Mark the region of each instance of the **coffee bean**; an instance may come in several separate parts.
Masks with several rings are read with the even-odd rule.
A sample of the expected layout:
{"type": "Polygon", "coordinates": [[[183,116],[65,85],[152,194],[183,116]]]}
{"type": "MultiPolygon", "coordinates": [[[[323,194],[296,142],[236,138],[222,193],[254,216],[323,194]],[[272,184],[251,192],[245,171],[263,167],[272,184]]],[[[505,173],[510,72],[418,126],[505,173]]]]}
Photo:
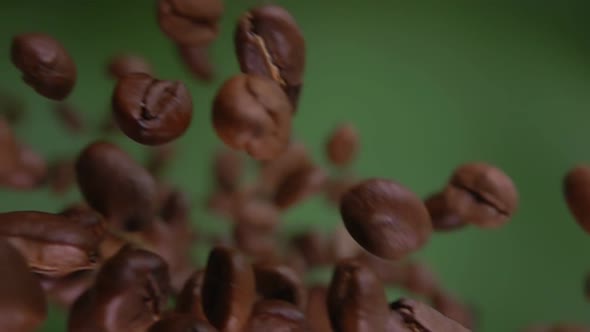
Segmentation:
{"type": "Polygon", "coordinates": [[[198,270],[191,275],[186,281],[177,298],[175,311],[179,313],[192,315],[200,320],[207,321],[207,319],[203,309],[202,300],[203,285],[205,273],[205,270],[198,270]]]}
{"type": "Polygon", "coordinates": [[[455,169],[444,192],[445,197],[451,210],[455,212],[459,218],[483,228],[496,228],[507,222],[516,211],[518,203],[518,192],[512,181],[503,171],[492,165],[477,162],[464,164],[455,169]]]}
{"type": "Polygon", "coordinates": [[[584,231],[590,234],[590,167],[585,165],[580,165],[571,169],[566,175],[563,182],[563,190],[566,202],[570,211],[579,225],[581,226],[584,231]]]}
{"type": "Polygon", "coordinates": [[[188,128],[191,122],[193,109],[192,99],[189,92],[183,83],[176,81],[158,80],[146,74],[134,73],[121,78],[118,82],[113,95],[112,101],[115,120],[120,128],[128,137],[141,144],[150,145],[158,145],[168,143],[180,137],[188,128]]]}
{"type": "Polygon", "coordinates": [[[96,271],[89,271],[87,270],[75,272],[63,277],[58,278],[48,277],[41,275],[37,275],[48,298],[52,303],[56,304],[65,309],[68,309],[75,302],[77,298],[92,286],[95,277],[96,271]]]}
{"type": "Polygon", "coordinates": [[[280,183],[275,194],[274,199],[275,204],[282,209],[286,209],[291,207],[309,197],[321,191],[326,183],[327,175],[321,168],[313,165],[306,165],[306,166],[296,170],[286,175],[280,183]]]}
{"type": "Polygon", "coordinates": [[[216,187],[222,190],[230,192],[236,190],[239,184],[244,171],[244,165],[243,160],[239,154],[229,150],[219,150],[215,155],[213,163],[213,170],[216,187]]]}
{"type": "Polygon", "coordinates": [[[329,160],[333,165],[340,166],[348,166],[355,158],[359,149],[359,136],[355,127],[349,123],[344,123],[336,127],[328,139],[326,145],[326,153],[329,160]]]}
{"type": "Polygon", "coordinates": [[[358,255],[357,260],[366,266],[377,275],[382,282],[387,285],[398,286],[402,284],[406,278],[406,267],[398,262],[383,259],[364,251],[358,255]]]}
{"type": "Polygon", "coordinates": [[[214,101],[212,119],[217,134],[224,143],[235,150],[244,150],[255,159],[267,160],[276,158],[287,148],[291,133],[291,106],[285,95],[277,84],[270,80],[262,77],[241,74],[227,80],[219,90],[214,101]]]}
{"type": "Polygon", "coordinates": [[[420,198],[397,182],[383,179],[369,179],[358,184],[348,191],[341,199],[340,210],[344,224],[354,239],[366,250],[373,254],[386,259],[399,259],[421,248],[429,239],[432,227],[428,213],[420,198]]]}
{"type": "Polygon", "coordinates": [[[183,223],[189,220],[191,205],[190,199],[186,193],[178,189],[168,189],[162,197],[160,206],[159,215],[162,219],[164,221],[169,224],[183,223]]]}
{"type": "Polygon", "coordinates": [[[305,315],[294,305],[288,302],[277,300],[263,300],[256,303],[247,325],[243,332],[250,332],[281,331],[290,332],[312,332],[305,318],[305,315]]]}
{"type": "Polygon", "coordinates": [[[311,267],[319,266],[328,264],[331,260],[332,256],[329,239],[322,233],[311,231],[310,231],[296,235],[291,239],[291,245],[302,254],[308,266],[311,267]]]}
{"type": "Polygon", "coordinates": [[[381,282],[374,273],[362,264],[353,260],[341,261],[336,267],[330,285],[327,298],[327,305],[332,327],[334,331],[343,332],[362,332],[366,331],[385,332],[386,324],[389,318],[389,311],[384,288],[381,282]]]}
{"type": "Polygon", "coordinates": [[[37,331],[47,316],[47,305],[46,300],[39,282],[31,272],[23,256],[13,247],[4,240],[0,240],[0,273],[2,276],[2,281],[0,284],[0,330],[8,332],[30,332],[37,331]]]}
{"type": "Polygon", "coordinates": [[[195,46],[178,45],[177,47],[178,53],[185,66],[196,79],[206,82],[209,82],[213,80],[214,74],[214,69],[209,54],[208,47],[199,45],[195,46]]]}
{"type": "Polygon", "coordinates": [[[401,299],[393,303],[390,306],[393,316],[398,316],[401,320],[406,329],[399,331],[429,331],[452,332],[466,332],[470,331],[458,323],[446,317],[432,308],[425,304],[414,300],[406,299],[401,299]]]}
{"type": "Polygon", "coordinates": [[[306,147],[301,142],[290,142],[286,150],[283,152],[275,159],[267,161],[262,161],[260,164],[259,177],[257,183],[259,188],[256,189],[263,195],[270,197],[274,196],[284,178],[293,173],[295,170],[304,168],[307,165],[312,164],[311,158],[308,154],[306,147]]]}
{"type": "Polygon", "coordinates": [[[147,61],[147,60],[139,56],[128,54],[119,54],[114,56],[109,60],[107,68],[107,72],[109,76],[115,79],[120,79],[130,74],[137,73],[141,73],[146,74],[152,76],[154,72],[151,65],[147,61]]]}
{"type": "Polygon", "coordinates": [[[158,22],[163,32],[176,43],[184,45],[206,45],[215,39],[219,32],[219,22],[224,10],[223,4],[221,0],[158,0],[158,22]]]}
{"type": "Polygon", "coordinates": [[[424,202],[424,203],[430,215],[434,231],[450,231],[459,229],[464,227],[467,224],[453,212],[450,207],[446,196],[441,193],[430,195],[424,202]]]}
{"type": "Polygon", "coordinates": [[[156,212],[157,192],[155,181],[149,173],[122,150],[113,144],[99,141],[91,144],[82,151],[76,163],[77,180],[82,194],[91,206],[106,217],[117,229],[134,230],[140,229],[151,222],[156,212]]]}
{"type": "Polygon", "coordinates": [[[11,52],[11,58],[13,63],[22,73],[23,80],[40,94],[50,99],[59,100],[65,99],[72,91],[76,80],[77,72],[75,64],[70,56],[61,43],[48,35],[36,33],[28,33],[15,36],[12,41],[11,52]]]}
{"type": "Polygon", "coordinates": [[[255,279],[252,267],[240,253],[233,249],[226,247],[216,247],[210,253],[207,264],[202,293],[202,305],[209,322],[222,332],[240,332],[246,325],[256,298],[255,279]]]}
{"type": "Polygon", "coordinates": [[[70,190],[76,181],[75,162],[71,160],[67,159],[61,159],[63,160],[58,160],[49,166],[49,176],[48,178],[50,187],[53,192],[60,195],[65,193],[70,190]]]}
{"type": "Polygon", "coordinates": [[[273,80],[281,85],[293,106],[292,110],[296,111],[303,82],[303,77],[305,65],[305,41],[299,28],[291,14],[281,7],[274,5],[265,5],[253,9],[242,15],[235,32],[235,47],[241,69],[244,73],[264,76],[273,80]]]}
{"type": "Polygon", "coordinates": [[[333,331],[331,325],[327,309],[327,288],[322,286],[313,286],[308,291],[308,300],[306,310],[306,316],[312,331],[317,332],[323,331],[324,332],[329,332],[333,331]]]}
{"type": "Polygon", "coordinates": [[[214,332],[219,331],[207,322],[197,318],[191,315],[184,315],[172,314],[160,320],[150,327],[147,332],[214,332]]]}
{"type": "Polygon", "coordinates": [[[82,133],[85,129],[85,123],[78,110],[74,109],[74,107],[68,104],[64,103],[59,103],[54,108],[54,113],[62,126],[71,133],[76,134],[82,133]]]}
{"type": "Polygon", "coordinates": [[[26,211],[0,213],[0,237],[12,244],[26,259],[33,272],[53,277],[60,277],[77,271],[94,269],[99,261],[98,248],[100,238],[89,229],[79,224],[72,222],[63,216],[42,212],[26,211]]]}
{"type": "Polygon", "coordinates": [[[236,247],[246,254],[255,257],[266,257],[274,255],[278,249],[276,229],[254,224],[240,223],[234,223],[232,234],[236,247]]]}
{"type": "Polygon", "coordinates": [[[259,262],[253,265],[255,274],[257,292],[263,299],[273,299],[280,300],[291,303],[302,309],[306,299],[305,289],[303,283],[298,274],[288,266],[271,262],[259,262]]]}

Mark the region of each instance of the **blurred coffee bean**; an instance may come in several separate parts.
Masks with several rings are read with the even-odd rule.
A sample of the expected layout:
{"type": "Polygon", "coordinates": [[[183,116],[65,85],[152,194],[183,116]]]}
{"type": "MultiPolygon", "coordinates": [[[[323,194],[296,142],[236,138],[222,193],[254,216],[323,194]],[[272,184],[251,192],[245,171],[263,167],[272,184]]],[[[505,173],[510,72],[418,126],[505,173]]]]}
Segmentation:
{"type": "Polygon", "coordinates": [[[352,176],[343,176],[345,177],[328,178],[324,186],[324,193],[328,202],[334,204],[339,205],[342,197],[345,193],[357,184],[359,180],[352,176]]]}
{"type": "Polygon", "coordinates": [[[206,199],[205,204],[205,208],[212,213],[225,218],[232,218],[234,213],[234,207],[236,199],[237,194],[232,192],[227,192],[219,190],[209,194],[206,199]]]}
{"type": "Polygon", "coordinates": [[[270,300],[266,299],[258,302],[255,305],[246,327],[242,332],[260,332],[273,331],[296,332],[311,332],[310,328],[303,312],[297,307],[291,303],[279,300],[270,300]]]}
{"type": "Polygon", "coordinates": [[[340,206],[340,211],[344,224],[351,235],[364,249],[384,259],[400,259],[424,246],[429,239],[432,228],[428,212],[421,199],[412,192],[397,182],[383,179],[370,179],[359,183],[347,192],[342,198],[340,206]]]}
{"type": "Polygon", "coordinates": [[[241,254],[234,249],[226,247],[216,247],[211,252],[208,259],[202,290],[202,301],[203,309],[210,323],[222,332],[241,332],[246,325],[254,304],[256,297],[255,279],[252,267],[241,254]]]}
{"type": "Polygon", "coordinates": [[[306,312],[306,316],[312,332],[329,332],[333,331],[331,325],[327,309],[327,296],[328,288],[321,286],[313,286],[308,291],[308,298],[306,312]]]}
{"type": "Polygon", "coordinates": [[[442,314],[469,329],[474,329],[476,323],[474,313],[468,306],[458,300],[448,293],[438,290],[431,299],[433,308],[442,314]]]}
{"type": "Polygon", "coordinates": [[[255,257],[265,257],[272,256],[278,251],[278,245],[276,229],[258,225],[257,224],[235,223],[233,226],[232,234],[236,247],[247,255],[255,257]]]}
{"type": "Polygon", "coordinates": [[[303,82],[305,63],[305,42],[301,32],[294,18],[283,8],[276,5],[264,5],[250,10],[241,16],[234,37],[236,52],[242,72],[266,77],[272,79],[279,84],[285,92],[293,106],[292,111],[296,111],[303,82]]]}
{"type": "Polygon", "coordinates": [[[228,146],[236,150],[244,150],[252,157],[259,160],[268,160],[277,158],[287,148],[291,134],[291,112],[292,108],[286,96],[277,84],[271,80],[258,76],[239,74],[227,80],[218,91],[214,101],[212,118],[214,127],[220,139],[228,146]]]}
{"type": "Polygon", "coordinates": [[[17,248],[27,261],[32,271],[36,273],[53,277],[60,277],[77,271],[94,269],[100,258],[98,251],[100,238],[89,229],[77,223],[71,221],[66,217],[59,215],[41,212],[28,211],[0,213],[0,238],[4,239],[17,248]]]}
{"type": "Polygon", "coordinates": [[[76,163],[76,172],[79,188],[85,198],[91,206],[106,217],[116,228],[131,231],[140,229],[151,222],[156,212],[157,198],[156,183],[150,174],[121,149],[114,144],[99,141],[91,144],[82,151],[76,163]]]}
{"type": "Polygon", "coordinates": [[[401,285],[406,277],[406,267],[401,263],[383,259],[368,252],[364,251],[358,255],[357,260],[373,271],[384,284],[396,286],[401,285]]]}
{"type": "Polygon", "coordinates": [[[341,332],[363,332],[367,331],[382,332],[386,332],[386,325],[389,318],[389,310],[383,285],[374,273],[362,264],[353,260],[347,260],[339,263],[335,268],[328,292],[327,299],[327,306],[332,327],[334,331],[341,332]]]}
{"type": "Polygon", "coordinates": [[[95,285],[76,300],[71,309],[68,322],[68,331],[72,332],[85,331],[131,332],[143,332],[163,315],[169,292],[169,277],[167,265],[160,257],[147,251],[126,246],[103,265],[96,278],[95,285]]]}
{"type": "Polygon", "coordinates": [[[147,160],[146,164],[146,168],[153,176],[157,177],[161,176],[163,172],[167,169],[176,155],[175,147],[171,144],[164,144],[166,145],[154,146],[150,146],[147,160]]]}
{"type": "Polygon", "coordinates": [[[439,285],[436,277],[434,274],[425,264],[413,261],[409,261],[403,267],[404,277],[401,286],[414,294],[429,298],[435,295],[439,289],[439,285]]]}
{"type": "Polygon", "coordinates": [[[257,293],[264,299],[273,299],[280,300],[291,303],[303,309],[306,300],[306,296],[303,282],[295,271],[288,266],[271,262],[259,262],[253,265],[255,276],[257,293]]]}
{"type": "Polygon", "coordinates": [[[186,281],[176,300],[176,304],[175,311],[179,313],[192,315],[200,320],[207,321],[203,308],[202,301],[202,290],[205,274],[205,270],[198,270],[191,275],[186,281]]]}
{"type": "Polygon", "coordinates": [[[333,165],[340,166],[348,166],[355,158],[359,149],[359,136],[355,127],[349,123],[344,123],[336,127],[329,137],[326,144],[326,152],[328,159],[333,165]]]}
{"type": "Polygon", "coordinates": [[[16,190],[31,190],[39,187],[46,181],[48,170],[46,162],[39,154],[26,145],[18,141],[6,120],[0,117],[0,186],[16,190]]]}
{"type": "Polygon", "coordinates": [[[146,332],[217,332],[218,330],[211,326],[208,322],[198,318],[191,315],[186,315],[172,314],[160,320],[150,327],[146,332]]]}
{"type": "Polygon", "coordinates": [[[63,127],[71,133],[75,134],[79,134],[83,132],[86,128],[84,121],[79,111],[69,104],[64,103],[60,103],[54,106],[53,111],[57,119],[63,127]]]}
{"type": "Polygon", "coordinates": [[[443,194],[449,205],[450,209],[466,222],[485,228],[495,228],[501,226],[509,220],[516,211],[518,203],[518,192],[511,179],[501,170],[489,164],[477,162],[464,164],[455,169],[443,194]]]}
{"type": "Polygon", "coordinates": [[[177,45],[177,50],[180,57],[185,66],[196,79],[206,82],[212,81],[214,76],[214,69],[209,54],[208,46],[199,45],[191,46],[181,45],[177,45]]]}
{"type": "Polygon", "coordinates": [[[275,204],[282,209],[286,209],[291,207],[309,197],[321,191],[325,184],[327,177],[326,172],[319,167],[312,165],[308,165],[308,166],[297,169],[283,178],[278,187],[274,197],[275,204]]]}
{"type": "Polygon", "coordinates": [[[434,231],[450,231],[459,229],[464,227],[467,224],[450,209],[446,196],[441,193],[430,195],[424,202],[424,203],[430,215],[434,231]]]}
{"type": "Polygon", "coordinates": [[[257,181],[258,191],[263,195],[269,197],[273,197],[282,181],[288,174],[292,174],[295,170],[303,168],[307,165],[313,164],[306,148],[301,142],[293,141],[288,144],[287,149],[283,152],[275,159],[261,162],[257,181]]]}
{"type": "Polygon", "coordinates": [[[398,316],[401,320],[406,328],[405,330],[399,330],[400,332],[407,331],[429,331],[452,332],[466,332],[470,331],[451,319],[446,317],[432,308],[425,304],[414,300],[406,299],[401,299],[392,303],[390,307],[391,308],[393,317],[398,316]]]}
{"type": "Polygon", "coordinates": [[[192,119],[193,105],[191,96],[187,88],[182,82],[176,81],[159,80],[142,73],[134,73],[119,79],[112,98],[114,117],[121,130],[131,139],[141,144],[148,145],[159,145],[171,142],[181,136],[188,128],[192,119]]]}
{"type": "Polygon", "coordinates": [[[64,194],[70,190],[76,182],[75,161],[68,159],[62,159],[56,161],[49,166],[49,174],[48,178],[50,189],[56,194],[60,195],[64,194]]]}
{"type": "Polygon", "coordinates": [[[77,71],[76,66],[73,60],[62,44],[50,36],[38,33],[26,33],[16,36],[12,39],[11,52],[12,63],[21,71],[23,80],[40,94],[45,97],[56,100],[63,100],[70,94],[73,89],[77,75],[77,71]]]}
{"type": "Polygon", "coordinates": [[[586,165],[578,165],[567,172],[563,181],[563,191],[568,208],[581,228],[586,232],[590,234],[590,167],[586,165]]]}
{"type": "Polygon", "coordinates": [[[186,224],[190,217],[191,203],[187,194],[181,190],[172,188],[173,189],[167,189],[161,198],[159,206],[159,215],[164,222],[171,224],[179,223],[186,224]]]}
{"type": "Polygon", "coordinates": [[[4,240],[0,240],[0,275],[2,275],[2,281],[0,284],[0,330],[4,332],[30,332],[37,331],[47,316],[47,303],[41,287],[38,280],[30,271],[26,261],[18,251],[4,240]]]}
{"type": "Polygon", "coordinates": [[[224,191],[230,192],[236,190],[239,185],[244,172],[244,161],[241,155],[231,150],[224,149],[217,151],[214,157],[213,166],[213,170],[216,187],[224,191]]]}
{"type": "Polygon", "coordinates": [[[322,233],[311,231],[309,231],[304,233],[296,235],[291,239],[291,245],[301,253],[309,267],[325,265],[331,262],[331,256],[330,243],[327,237],[322,233]]]}
{"type": "Polygon", "coordinates": [[[158,0],[158,22],[161,29],[168,37],[178,44],[187,45],[206,45],[215,39],[219,32],[219,22],[224,10],[222,0],[158,0]]]}
{"type": "Polygon", "coordinates": [[[120,79],[130,74],[137,73],[143,73],[149,75],[153,75],[154,73],[152,66],[142,57],[136,55],[128,54],[118,54],[109,59],[107,68],[107,72],[110,77],[114,79],[120,79]]]}
{"type": "Polygon", "coordinates": [[[24,144],[19,144],[19,148],[20,170],[29,176],[34,187],[37,187],[41,185],[46,181],[48,173],[48,168],[46,160],[39,153],[28,146],[24,144]]]}

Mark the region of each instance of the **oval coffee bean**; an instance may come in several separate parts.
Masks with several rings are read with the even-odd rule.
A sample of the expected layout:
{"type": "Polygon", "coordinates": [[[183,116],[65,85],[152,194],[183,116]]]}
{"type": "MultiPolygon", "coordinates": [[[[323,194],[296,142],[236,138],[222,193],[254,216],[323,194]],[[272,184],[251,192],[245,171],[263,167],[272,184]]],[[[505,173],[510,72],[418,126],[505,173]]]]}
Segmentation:
{"type": "Polygon", "coordinates": [[[83,225],[73,222],[66,217],[49,213],[29,211],[0,213],[0,237],[12,244],[26,259],[33,272],[53,277],[61,277],[77,271],[94,269],[100,259],[98,249],[101,238],[83,225]]]}
{"type": "Polygon", "coordinates": [[[345,166],[351,163],[355,158],[359,149],[359,136],[354,126],[349,123],[338,125],[331,134],[326,144],[326,153],[330,162],[337,166],[345,166]]]}
{"type": "Polygon", "coordinates": [[[358,184],[348,191],[342,198],[340,205],[340,211],[344,224],[351,235],[364,249],[375,255],[385,259],[399,259],[421,248],[429,239],[432,229],[428,212],[421,199],[412,192],[397,182],[383,179],[369,179],[358,184]]]}
{"type": "Polygon", "coordinates": [[[99,141],[91,144],[82,151],[76,163],[76,172],[78,184],[81,192],[90,205],[104,216],[119,229],[130,230],[137,230],[151,222],[156,212],[157,198],[157,190],[155,180],[146,170],[122,150],[113,144],[99,141]]]}
{"type": "Polygon", "coordinates": [[[143,58],[139,56],[128,54],[120,54],[115,56],[110,59],[108,64],[107,71],[110,76],[115,79],[120,79],[130,74],[137,73],[141,73],[149,75],[153,75],[153,70],[151,65],[143,58]]]}
{"type": "Polygon", "coordinates": [[[180,137],[188,128],[191,122],[193,109],[192,99],[189,92],[183,83],[176,81],[158,80],[146,74],[136,73],[122,77],[118,82],[112,98],[114,116],[119,127],[128,137],[141,144],[150,145],[158,145],[167,143],[180,137]]]}
{"type": "Polygon", "coordinates": [[[212,118],[214,127],[218,135],[225,144],[236,150],[244,150],[255,159],[264,160],[274,159],[287,149],[291,133],[291,106],[286,96],[277,84],[270,80],[262,77],[241,74],[227,80],[219,90],[214,101],[212,118]]]}
{"type": "Polygon", "coordinates": [[[224,10],[223,4],[221,0],[158,0],[158,22],[163,32],[177,44],[190,45],[204,45],[209,43],[215,39],[219,32],[219,22],[224,10]]]}
{"type": "Polygon", "coordinates": [[[430,215],[434,231],[450,231],[459,229],[467,225],[466,223],[453,212],[449,206],[448,200],[443,193],[437,193],[427,198],[424,203],[430,215]]]}
{"type": "Polygon", "coordinates": [[[280,85],[287,95],[293,107],[292,111],[296,111],[303,82],[305,63],[305,42],[302,34],[293,17],[284,8],[274,5],[265,5],[253,9],[242,15],[235,32],[235,47],[241,69],[244,73],[263,76],[272,79],[280,85]]]}
{"type": "Polygon", "coordinates": [[[449,205],[450,209],[466,222],[485,228],[493,228],[501,226],[509,220],[517,209],[518,201],[518,192],[511,179],[501,170],[494,166],[485,163],[478,162],[461,165],[454,171],[448,184],[443,193],[449,205]]]}
{"type": "Polygon", "coordinates": [[[280,300],[291,303],[303,309],[305,301],[305,289],[302,281],[297,273],[288,266],[271,262],[260,262],[253,265],[254,268],[257,292],[262,298],[280,300]]]}
{"type": "Polygon", "coordinates": [[[202,305],[209,322],[222,332],[241,332],[247,323],[256,298],[255,279],[252,267],[240,253],[233,249],[226,247],[216,247],[211,252],[208,259],[202,291],[202,305]]]}
{"type": "Polygon", "coordinates": [[[37,331],[47,316],[47,305],[45,296],[37,278],[31,273],[26,261],[18,251],[4,240],[0,240],[0,275],[2,275],[2,281],[0,284],[0,331],[13,332],[30,332],[37,331]]]}
{"type": "Polygon", "coordinates": [[[199,45],[195,46],[177,45],[177,49],[180,57],[185,66],[195,78],[205,82],[211,82],[214,76],[214,69],[209,54],[208,47],[199,45]]]}
{"type": "Polygon", "coordinates": [[[339,262],[334,271],[327,297],[327,305],[331,323],[333,330],[339,332],[386,332],[386,324],[389,318],[389,310],[384,287],[382,283],[373,272],[362,264],[353,260],[339,262]]]}
{"type": "Polygon", "coordinates": [[[566,175],[563,181],[563,191],[568,208],[581,228],[590,235],[590,167],[585,165],[578,165],[570,170],[566,175]]]}
{"type": "Polygon", "coordinates": [[[429,306],[420,302],[408,299],[401,299],[393,303],[392,303],[390,307],[394,315],[399,315],[405,326],[412,331],[429,331],[452,332],[468,332],[470,331],[458,323],[446,317],[429,306]]]}
{"type": "Polygon", "coordinates": [[[247,326],[242,332],[260,332],[273,331],[296,332],[312,332],[304,314],[300,309],[291,303],[279,300],[260,300],[255,306],[251,315],[247,326]]]}
{"type": "Polygon", "coordinates": [[[274,202],[279,208],[284,209],[291,207],[305,199],[321,191],[326,183],[327,177],[326,173],[319,167],[312,165],[306,165],[286,175],[280,183],[274,196],[274,202]]]}
{"type": "Polygon", "coordinates": [[[193,273],[186,281],[182,289],[177,298],[175,311],[179,313],[192,315],[200,320],[207,321],[207,319],[203,310],[202,301],[202,288],[204,280],[205,272],[204,270],[200,270],[193,273]]]}
{"type": "Polygon", "coordinates": [[[207,322],[197,318],[191,315],[184,315],[172,314],[160,320],[150,327],[147,332],[216,332],[219,330],[216,329],[207,322]]]}
{"type": "Polygon", "coordinates": [[[15,36],[12,41],[11,52],[11,58],[14,65],[22,72],[23,80],[40,94],[50,99],[59,100],[65,99],[72,92],[77,76],[77,70],[74,62],[61,43],[48,35],[35,33],[29,33],[15,36]]]}

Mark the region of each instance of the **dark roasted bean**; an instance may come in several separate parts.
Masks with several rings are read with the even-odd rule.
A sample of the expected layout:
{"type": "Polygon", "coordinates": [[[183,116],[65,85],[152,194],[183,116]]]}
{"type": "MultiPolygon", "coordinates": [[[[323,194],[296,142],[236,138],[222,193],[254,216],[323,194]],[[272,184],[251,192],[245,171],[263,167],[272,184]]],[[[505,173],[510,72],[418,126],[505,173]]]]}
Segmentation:
{"type": "Polygon", "coordinates": [[[221,0],[158,0],[158,20],[160,27],[164,33],[176,43],[186,45],[204,45],[209,43],[215,39],[219,32],[219,21],[224,10],[223,4],[221,0]]]}
{"type": "Polygon", "coordinates": [[[570,211],[581,228],[586,232],[590,234],[590,167],[585,165],[580,165],[571,169],[566,175],[563,182],[563,190],[567,205],[570,211]]]}
{"type": "Polygon", "coordinates": [[[306,301],[305,296],[306,296],[302,281],[297,273],[292,269],[285,265],[268,262],[259,262],[254,264],[254,268],[256,283],[256,288],[259,295],[265,299],[273,299],[285,301],[293,304],[302,309],[306,301]]]}

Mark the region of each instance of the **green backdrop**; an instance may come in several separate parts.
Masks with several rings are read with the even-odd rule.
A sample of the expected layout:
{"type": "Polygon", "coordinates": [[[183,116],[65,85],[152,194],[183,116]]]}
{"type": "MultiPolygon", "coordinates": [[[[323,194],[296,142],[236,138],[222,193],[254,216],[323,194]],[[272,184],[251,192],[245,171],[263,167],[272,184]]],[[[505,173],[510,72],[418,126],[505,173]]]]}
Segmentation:
{"type": "MultiPolygon", "coordinates": [[[[590,240],[569,216],[561,194],[561,178],[569,167],[590,157],[588,147],[590,112],[590,24],[587,18],[589,1],[538,1],[466,2],[293,0],[280,2],[292,12],[304,31],[308,47],[308,64],[301,106],[295,122],[296,135],[309,146],[315,158],[324,164],[322,143],[328,132],[341,120],[355,123],[361,134],[363,148],[355,168],[360,175],[395,178],[424,196],[440,187],[455,166],[465,161],[484,160],[502,167],[515,181],[522,197],[516,217],[502,229],[491,231],[472,229],[437,235],[417,256],[431,264],[447,288],[481,308],[483,332],[515,331],[531,322],[571,321],[590,324],[590,303],[584,299],[581,280],[590,267],[590,240]]],[[[70,100],[91,124],[99,122],[108,110],[113,83],[104,76],[104,59],[119,51],[139,53],[151,61],[160,77],[187,81],[193,94],[195,115],[189,132],[178,142],[181,156],[172,166],[167,179],[189,191],[195,202],[194,220],[201,226],[223,231],[218,221],[202,211],[198,202],[210,187],[209,164],[211,153],[219,144],[210,123],[210,103],[219,84],[238,70],[232,43],[233,26],[241,11],[260,2],[243,0],[228,0],[220,37],[211,49],[218,73],[215,82],[207,86],[194,81],[179,63],[170,43],[158,29],[155,19],[155,1],[134,0],[69,1],[61,0],[2,0],[0,6],[0,49],[4,55],[0,64],[0,89],[24,98],[29,111],[25,122],[16,129],[18,136],[50,159],[74,154],[95,136],[88,134],[77,136],[66,134],[49,111],[50,102],[37,95],[21,81],[8,56],[11,36],[19,32],[44,31],[61,40],[76,60],[80,76],[70,100]]],[[[46,190],[30,193],[0,192],[0,211],[27,209],[56,211],[80,196],[74,191],[63,197],[52,197],[46,190]]],[[[313,199],[284,217],[287,232],[308,227],[329,228],[339,223],[337,212],[326,208],[321,199],[313,199]]],[[[59,310],[53,309],[44,331],[62,331],[65,323],[59,310]]],[[[146,150],[122,136],[113,138],[139,159],[146,150]]]]}

